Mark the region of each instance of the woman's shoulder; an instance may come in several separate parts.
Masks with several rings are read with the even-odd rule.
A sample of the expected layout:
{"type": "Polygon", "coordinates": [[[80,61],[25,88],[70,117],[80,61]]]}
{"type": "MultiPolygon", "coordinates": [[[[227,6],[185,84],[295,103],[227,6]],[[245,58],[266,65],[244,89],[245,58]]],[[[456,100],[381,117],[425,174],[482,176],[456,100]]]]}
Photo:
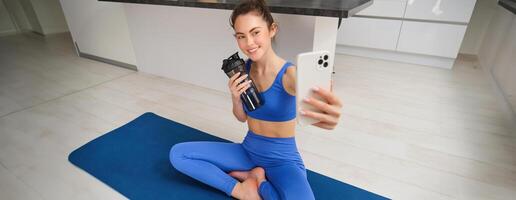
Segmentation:
{"type": "Polygon", "coordinates": [[[284,62],[286,66],[285,66],[286,68],[284,74],[289,77],[295,77],[296,72],[296,68],[295,64],[289,61],[287,61],[285,60],[284,62]]]}
{"type": "Polygon", "coordinates": [[[295,94],[295,90],[296,72],[296,67],[293,63],[286,61],[285,62],[287,65],[282,78],[283,86],[287,92],[288,93],[294,96],[295,94]]]}
{"type": "Polygon", "coordinates": [[[277,63],[281,63],[284,65],[281,67],[286,69],[279,69],[281,70],[279,71],[284,70],[283,75],[283,79],[284,81],[286,77],[287,79],[294,78],[295,78],[296,70],[296,66],[291,62],[287,60],[280,57],[279,58],[279,62],[277,63]]]}

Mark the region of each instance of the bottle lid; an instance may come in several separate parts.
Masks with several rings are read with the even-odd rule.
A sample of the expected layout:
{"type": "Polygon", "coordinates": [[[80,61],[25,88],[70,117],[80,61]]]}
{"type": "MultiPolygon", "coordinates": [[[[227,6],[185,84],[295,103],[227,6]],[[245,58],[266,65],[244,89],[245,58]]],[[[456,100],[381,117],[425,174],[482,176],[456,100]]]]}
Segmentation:
{"type": "Polygon", "coordinates": [[[239,57],[238,52],[236,52],[228,58],[223,60],[223,64],[221,69],[226,73],[227,73],[233,70],[239,66],[244,64],[245,63],[244,60],[239,57]]]}

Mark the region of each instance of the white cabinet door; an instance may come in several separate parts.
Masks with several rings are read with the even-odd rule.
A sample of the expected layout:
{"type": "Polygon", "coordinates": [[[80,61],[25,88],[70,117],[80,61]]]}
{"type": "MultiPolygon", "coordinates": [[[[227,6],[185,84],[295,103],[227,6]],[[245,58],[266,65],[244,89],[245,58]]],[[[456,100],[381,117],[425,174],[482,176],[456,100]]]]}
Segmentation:
{"type": "Polygon", "coordinates": [[[467,26],[465,25],[457,25],[437,23],[422,22],[404,21],[402,26],[397,50],[402,52],[415,53],[438,56],[452,58],[456,58],[464,36],[467,26]]]}
{"type": "Polygon", "coordinates": [[[408,0],[374,0],[372,5],[357,13],[357,15],[371,16],[390,17],[403,18],[407,1],[408,0]]]}
{"type": "Polygon", "coordinates": [[[353,18],[343,19],[341,26],[339,30],[337,40],[337,44],[372,48],[388,50],[396,50],[396,44],[398,40],[399,32],[401,25],[401,20],[374,19],[370,18],[366,18],[352,17],[353,18]]]}
{"type": "Polygon", "coordinates": [[[408,0],[408,2],[404,17],[410,19],[416,19],[431,20],[453,22],[457,22],[468,23],[471,17],[476,1],[477,0],[408,0]]]}

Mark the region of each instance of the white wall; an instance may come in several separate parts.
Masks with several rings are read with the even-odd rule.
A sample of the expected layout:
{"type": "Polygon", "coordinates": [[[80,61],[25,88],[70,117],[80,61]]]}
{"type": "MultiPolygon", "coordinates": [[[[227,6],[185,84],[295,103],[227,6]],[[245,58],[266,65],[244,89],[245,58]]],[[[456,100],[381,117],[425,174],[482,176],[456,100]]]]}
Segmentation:
{"type": "Polygon", "coordinates": [[[56,33],[67,32],[68,30],[63,13],[59,0],[30,0],[35,13],[41,26],[43,35],[56,33]]]}
{"type": "Polygon", "coordinates": [[[487,29],[490,21],[496,10],[498,0],[477,0],[474,11],[468,26],[461,48],[459,52],[465,54],[478,55],[481,44],[484,37],[488,29],[487,29]]]}
{"type": "Polygon", "coordinates": [[[78,45],[81,52],[96,56],[113,60],[133,65],[136,65],[136,60],[128,29],[126,17],[124,12],[123,5],[119,3],[103,2],[99,2],[96,0],[60,0],[68,26],[72,35],[73,39],[78,45]]]}
{"type": "Polygon", "coordinates": [[[0,0],[0,36],[3,35],[11,34],[16,33],[16,29],[14,24],[12,23],[10,14],[8,13],[3,1],[0,0]]]}
{"type": "MultiPolygon", "coordinates": [[[[4,2],[11,13],[11,17],[16,24],[19,31],[32,31],[44,35],[64,32],[68,32],[68,29],[59,0],[0,0],[4,2]]],[[[2,21],[8,19],[3,16],[0,19],[2,21]]]]}
{"type": "Polygon", "coordinates": [[[495,13],[490,21],[487,31],[480,47],[478,56],[481,66],[487,69],[487,70],[491,70],[494,65],[497,55],[502,44],[503,40],[506,36],[513,20],[514,16],[512,13],[499,6],[498,6],[495,13]]]}
{"type": "MultiPolygon", "coordinates": [[[[221,69],[222,60],[239,50],[236,40],[233,36],[234,32],[229,23],[231,10],[152,5],[132,4],[125,4],[126,13],[138,63],[138,69],[145,72],[224,92],[228,92],[227,85],[228,78],[221,69]]],[[[295,62],[295,57],[298,53],[312,51],[314,36],[315,17],[311,16],[280,14],[274,13],[273,17],[279,22],[279,32],[274,45],[276,53],[285,59],[295,62]]],[[[239,53],[242,57],[246,55],[239,53]]]]}
{"type": "Polygon", "coordinates": [[[28,31],[32,30],[31,24],[30,23],[27,18],[26,14],[19,0],[3,0],[9,10],[13,16],[15,20],[20,31],[28,31]]]}
{"type": "Polygon", "coordinates": [[[480,47],[478,56],[480,64],[495,87],[496,93],[502,103],[502,108],[512,121],[512,125],[516,127],[516,44],[516,15],[499,6],[497,6],[496,10],[489,24],[486,34],[480,47]]]}
{"type": "Polygon", "coordinates": [[[42,27],[39,21],[35,11],[30,0],[21,0],[19,1],[25,13],[31,27],[31,30],[37,33],[44,34],[43,28],[42,27]]]}
{"type": "Polygon", "coordinates": [[[492,73],[500,88],[511,105],[516,112],[516,19],[513,15],[513,19],[509,29],[506,33],[505,37],[503,38],[498,52],[494,63],[492,67],[492,73]]]}

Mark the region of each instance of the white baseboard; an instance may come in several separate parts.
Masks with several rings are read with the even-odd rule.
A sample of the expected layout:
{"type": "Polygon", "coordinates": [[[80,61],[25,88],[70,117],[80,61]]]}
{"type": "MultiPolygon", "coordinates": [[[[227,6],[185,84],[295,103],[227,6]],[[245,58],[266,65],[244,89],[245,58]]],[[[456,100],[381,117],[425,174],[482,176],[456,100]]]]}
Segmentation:
{"type": "Polygon", "coordinates": [[[415,54],[393,51],[375,49],[359,47],[355,47],[344,45],[337,45],[336,49],[336,53],[346,54],[351,55],[357,56],[374,58],[395,61],[414,64],[422,65],[441,68],[447,69],[451,69],[454,65],[455,59],[451,58],[432,56],[423,55],[419,54],[415,54]]]}
{"type": "Polygon", "coordinates": [[[52,36],[64,34],[70,34],[70,32],[69,31],[66,31],[62,32],[57,32],[51,33],[47,33],[44,35],[43,36],[47,37],[52,36]]]}
{"type": "Polygon", "coordinates": [[[43,37],[50,37],[63,34],[69,34],[71,33],[67,31],[63,32],[52,33],[46,34],[42,34],[42,33],[31,30],[29,30],[25,29],[27,30],[23,30],[19,33],[22,34],[27,34],[43,37]]]}
{"type": "Polygon", "coordinates": [[[53,35],[63,33],[69,32],[69,30],[67,29],[46,29],[48,30],[44,30],[44,35],[53,35]]]}
{"type": "Polygon", "coordinates": [[[13,35],[17,34],[17,31],[15,30],[7,30],[9,31],[4,31],[0,32],[0,37],[3,36],[13,35]]]}
{"type": "Polygon", "coordinates": [[[102,62],[116,66],[136,71],[138,71],[137,66],[130,64],[125,63],[111,59],[106,58],[87,53],[81,52],[79,47],[75,41],[74,40],[74,44],[76,51],[80,57],[82,57],[102,62]]]}

